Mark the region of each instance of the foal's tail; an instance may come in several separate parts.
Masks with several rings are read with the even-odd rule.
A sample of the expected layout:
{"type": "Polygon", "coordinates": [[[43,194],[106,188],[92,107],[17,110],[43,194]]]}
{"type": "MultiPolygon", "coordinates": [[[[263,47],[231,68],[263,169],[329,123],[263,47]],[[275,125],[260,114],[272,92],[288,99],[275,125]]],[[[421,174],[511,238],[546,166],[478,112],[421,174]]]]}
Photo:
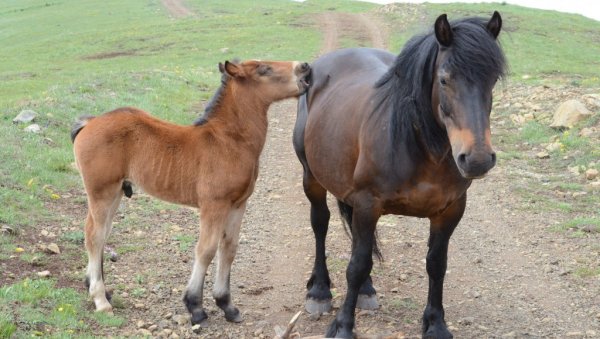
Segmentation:
{"type": "Polygon", "coordinates": [[[74,144],[75,139],[78,134],[87,124],[90,120],[94,118],[95,117],[90,115],[86,115],[84,116],[80,116],[73,126],[72,130],[71,131],[71,139],[74,144]]]}
{"type": "MultiPolygon", "coordinates": [[[[340,213],[346,232],[352,239],[351,231],[352,225],[352,221],[353,207],[344,203],[343,201],[337,200],[340,213]]],[[[378,246],[378,238],[377,231],[375,231],[375,234],[373,246],[373,254],[379,259],[377,260],[383,261],[383,256],[378,246]]]]}

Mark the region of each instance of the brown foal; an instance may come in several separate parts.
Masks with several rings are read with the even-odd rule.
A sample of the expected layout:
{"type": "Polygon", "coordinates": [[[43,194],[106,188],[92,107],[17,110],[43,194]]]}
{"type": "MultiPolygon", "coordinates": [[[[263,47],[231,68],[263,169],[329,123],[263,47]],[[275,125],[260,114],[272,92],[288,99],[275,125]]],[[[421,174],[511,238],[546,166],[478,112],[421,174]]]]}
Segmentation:
{"type": "Polygon", "coordinates": [[[103,279],[103,248],[111,230],[112,221],[123,194],[131,197],[133,185],[162,200],[199,208],[200,216],[199,238],[196,247],[192,274],[183,300],[192,316],[192,324],[200,323],[208,317],[202,307],[204,281],[207,268],[218,251],[217,268],[213,292],[217,305],[224,311],[227,321],[241,322],[240,313],[231,301],[229,281],[231,265],[237,250],[240,227],[247,200],[253,191],[259,168],[259,157],[266,139],[267,127],[267,111],[272,102],[301,95],[307,90],[310,68],[307,63],[291,62],[270,62],[253,60],[240,63],[227,62],[218,65],[222,75],[222,85],[208,105],[204,115],[191,126],[180,126],[153,117],[144,111],[131,107],[120,108],[97,117],[85,117],[78,122],[72,132],[76,164],[80,171],[88,198],[88,211],[85,227],[85,245],[88,255],[86,282],[97,311],[112,312],[112,307],[108,300],[103,279]]]}

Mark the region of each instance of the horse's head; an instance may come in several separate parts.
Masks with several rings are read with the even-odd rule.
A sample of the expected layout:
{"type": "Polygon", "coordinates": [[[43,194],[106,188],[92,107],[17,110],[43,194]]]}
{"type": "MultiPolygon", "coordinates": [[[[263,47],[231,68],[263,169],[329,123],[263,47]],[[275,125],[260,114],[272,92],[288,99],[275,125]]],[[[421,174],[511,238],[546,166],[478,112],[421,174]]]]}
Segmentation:
{"type": "Polygon", "coordinates": [[[487,24],[476,19],[463,21],[458,24],[451,26],[444,13],[435,21],[434,30],[438,45],[438,52],[433,77],[432,100],[433,109],[436,119],[447,131],[454,159],[462,176],[470,179],[484,176],[496,163],[496,155],[492,148],[490,128],[490,115],[492,103],[492,91],[496,82],[503,74],[505,65],[502,52],[496,41],[502,22],[499,12],[495,12],[487,24]]]}
{"type": "Polygon", "coordinates": [[[223,64],[219,63],[219,68],[222,73],[234,79],[242,84],[251,85],[253,89],[263,95],[266,101],[271,102],[291,97],[296,97],[305,93],[309,86],[311,67],[306,63],[301,63],[297,61],[268,61],[250,60],[240,63],[236,63],[227,61],[223,64]]]}

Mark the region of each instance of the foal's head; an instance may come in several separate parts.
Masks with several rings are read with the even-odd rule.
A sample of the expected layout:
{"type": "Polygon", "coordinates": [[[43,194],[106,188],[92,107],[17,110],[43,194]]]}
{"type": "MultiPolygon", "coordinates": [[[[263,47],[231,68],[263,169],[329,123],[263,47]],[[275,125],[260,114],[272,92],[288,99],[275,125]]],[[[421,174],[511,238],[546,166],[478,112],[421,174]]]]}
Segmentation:
{"type": "Polygon", "coordinates": [[[239,63],[225,61],[225,64],[219,64],[220,71],[235,81],[241,86],[251,86],[254,93],[258,92],[261,98],[269,103],[291,97],[296,97],[305,93],[309,86],[310,74],[310,68],[308,64],[295,61],[268,61],[251,60],[239,63]]]}
{"type": "Polygon", "coordinates": [[[491,144],[490,123],[490,116],[492,101],[492,90],[497,80],[504,74],[505,62],[503,54],[496,40],[500,32],[502,21],[499,12],[495,12],[488,22],[475,18],[462,20],[451,25],[444,14],[435,21],[434,30],[438,45],[438,52],[433,82],[433,109],[437,120],[447,131],[454,159],[461,174],[466,178],[475,178],[483,176],[495,165],[496,157],[491,144]]]}

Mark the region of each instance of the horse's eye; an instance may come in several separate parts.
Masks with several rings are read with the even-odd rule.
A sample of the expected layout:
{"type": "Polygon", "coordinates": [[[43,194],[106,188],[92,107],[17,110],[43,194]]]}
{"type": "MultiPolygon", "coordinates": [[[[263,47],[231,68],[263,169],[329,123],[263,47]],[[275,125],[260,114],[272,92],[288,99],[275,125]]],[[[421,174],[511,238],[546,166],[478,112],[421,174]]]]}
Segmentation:
{"type": "Polygon", "coordinates": [[[444,86],[447,85],[447,82],[445,78],[441,78],[440,80],[440,84],[444,86]]]}

